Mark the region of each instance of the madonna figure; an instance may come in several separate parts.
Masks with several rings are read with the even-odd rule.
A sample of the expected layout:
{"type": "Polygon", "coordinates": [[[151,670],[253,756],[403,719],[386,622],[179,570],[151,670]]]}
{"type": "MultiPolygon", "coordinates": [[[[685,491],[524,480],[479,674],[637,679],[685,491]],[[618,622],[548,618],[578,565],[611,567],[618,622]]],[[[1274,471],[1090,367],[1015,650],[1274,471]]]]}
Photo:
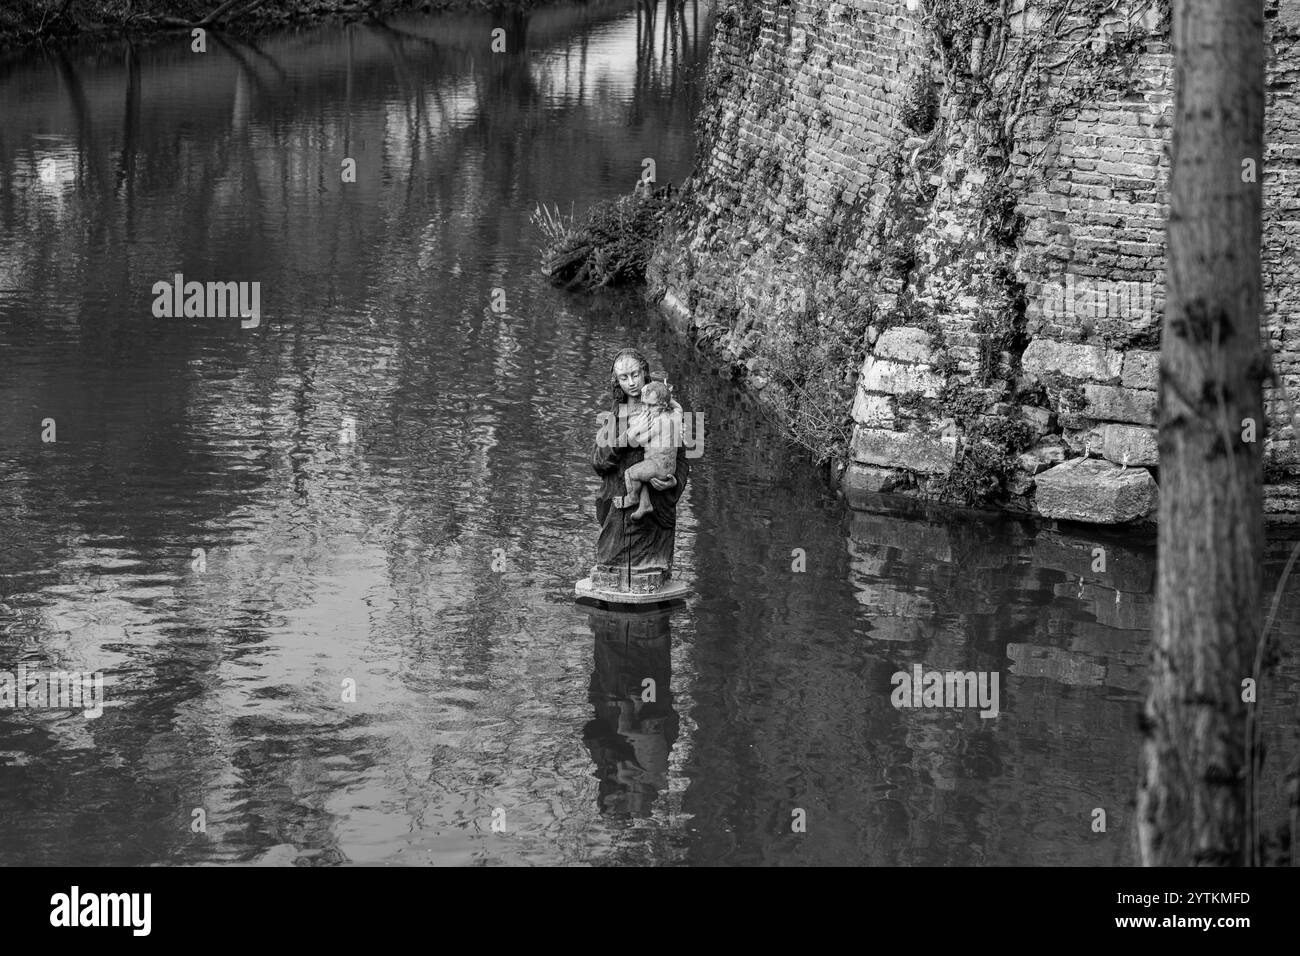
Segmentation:
{"type": "MultiPolygon", "coordinates": [[[[591,464],[603,481],[596,500],[596,517],[601,527],[596,546],[596,564],[589,579],[578,583],[578,595],[636,604],[686,594],[685,584],[671,583],[677,503],[686,485],[689,468],[680,428],[660,429],[641,397],[643,389],[653,381],[663,381],[651,375],[648,361],[635,349],[624,349],[615,356],[611,365],[610,404],[595,445],[591,464]],[[675,468],[666,475],[647,478],[649,509],[622,506],[628,485],[624,472],[645,460],[647,451],[662,457],[662,450],[654,446],[670,433],[675,447],[675,468]]],[[[668,412],[680,423],[682,407],[669,399],[668,412]]]]}

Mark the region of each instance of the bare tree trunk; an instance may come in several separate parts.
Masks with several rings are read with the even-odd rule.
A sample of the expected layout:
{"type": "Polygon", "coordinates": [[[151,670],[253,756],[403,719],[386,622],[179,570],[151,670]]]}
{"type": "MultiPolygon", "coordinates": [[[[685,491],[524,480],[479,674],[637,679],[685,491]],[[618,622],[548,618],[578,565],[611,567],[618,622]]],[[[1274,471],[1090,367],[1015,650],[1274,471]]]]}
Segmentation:
{"type": "Polygon", "coordinates": [[[1240,865],[1248,861],[1246,801],[1246,709],[1242,681],[1251,677],[1261,625],[1263,381],[1266,369],[1260,338],[1261,288],[1260,267],[1264,84],[1264,0],[1174,0],[1175,97],[1167,271],[1160,382],[1160,485],[1158,575],[1151,685],[1145,711],[1142,779],[1138,797],[1137,832],[1144,865],[1240,865]]]}

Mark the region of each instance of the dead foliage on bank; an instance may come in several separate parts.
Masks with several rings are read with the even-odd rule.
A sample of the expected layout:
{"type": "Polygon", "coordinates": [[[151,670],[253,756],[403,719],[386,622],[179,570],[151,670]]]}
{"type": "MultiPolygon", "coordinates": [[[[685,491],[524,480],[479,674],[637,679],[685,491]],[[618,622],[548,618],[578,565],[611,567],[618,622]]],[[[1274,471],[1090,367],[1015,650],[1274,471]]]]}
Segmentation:
{"type": "Polygon", "coordinates": [[[576,222],[572,209],[567,216],[556,207],[537,206],[531,221],[543,234],[545,241],[542,247],[542,271],[556,284],[570,290],[588,290],[608,286],[645,283],[647,265],[662,228],[664,215],[671,203],[672,185],[656,190],[640,183],[632,194],[598,204],[589,211],[582,222],[576,222]]]}

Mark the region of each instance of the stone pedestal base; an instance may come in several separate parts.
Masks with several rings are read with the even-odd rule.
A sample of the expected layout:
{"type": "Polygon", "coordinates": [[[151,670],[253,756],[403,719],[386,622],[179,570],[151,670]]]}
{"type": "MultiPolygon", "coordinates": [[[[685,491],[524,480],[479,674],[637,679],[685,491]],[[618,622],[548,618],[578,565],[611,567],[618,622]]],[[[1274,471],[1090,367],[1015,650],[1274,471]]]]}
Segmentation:
{"type": "Polygon", "coordinates": [[[660,567],[632,568],[603,565],[597,565],[592,568],[590,579],[594,587],[612,591],[623,591],[637,593],[653,593],[667,584],[669,580],[667,569],[660,567]]]}
{"type": "Polygon", "coordinates": [[[575,596],[615,604],[650,604],[684,598],[691,592],[684,582],[669,579],[667,569],[657,568],[632,569],[630,575],[627,568],[597,565],[592,570],[590,577],[580,580],[575,586],[575,596]]]}

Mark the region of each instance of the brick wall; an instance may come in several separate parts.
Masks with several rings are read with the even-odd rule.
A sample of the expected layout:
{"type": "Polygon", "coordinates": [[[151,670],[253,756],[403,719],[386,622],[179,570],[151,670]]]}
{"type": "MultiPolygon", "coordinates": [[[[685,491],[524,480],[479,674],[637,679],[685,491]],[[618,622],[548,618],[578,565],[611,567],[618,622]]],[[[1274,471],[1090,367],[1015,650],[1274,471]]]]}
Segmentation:
{"type": "MultiPolygon", "coordinates": [[[[1154,513],[1158,472],[1154,435],[1172,91],[1172,58],[1154,0],[1123,0],[1109,15],[1075,22],[1091,51],[1125,50],[1123,77],[1073,95],[1054,123],[1033,114],[1022,116],[1009,137],[989,139],[1006,117],[982,115],[966,96],[976,75],[1001,91],[1024,78],[991,70],[982,48],[935,54],[935,30],[921,16],[931,0],[756,0],[721,6],[712,52],[697,173],[650,268],[651,287],[684,329],[741,368],[760,398],[775,395],[769,344],[782,338],[812,348],[819,336],[850,340],[856,383],[842,411],[852,417],[847,487],[921,494],[951,493],[975,435],[999,422],[1024,423],[998,504],[1055,517],[1109,523],[1148,520],[1154,513]],[[919,80],[929,76],[940,120],[930,132],[906,126],[919,80]]],[[[1300,323],[1287,322],[1300,291],[1291,240],[1300,228],[1300,111],[1293,92],[1300,61],[1300,0],[1268,0],[1267,152],[1261,170],[1265,192],[1265,320],[1278,371],[1300,396],[1300,323]]],[[[1300,517],[1300,464],[1281,394],[1266,393],[1267,510],[1275,518],[1300,517]]],[[[1013,0],[1009,51],[1039,35],[1043,12],[1040,0],[1013,0]]],[[[1088,72],[1077,63],[1044,75],[1042,88],[1055,96],[1088,72]]]]}

